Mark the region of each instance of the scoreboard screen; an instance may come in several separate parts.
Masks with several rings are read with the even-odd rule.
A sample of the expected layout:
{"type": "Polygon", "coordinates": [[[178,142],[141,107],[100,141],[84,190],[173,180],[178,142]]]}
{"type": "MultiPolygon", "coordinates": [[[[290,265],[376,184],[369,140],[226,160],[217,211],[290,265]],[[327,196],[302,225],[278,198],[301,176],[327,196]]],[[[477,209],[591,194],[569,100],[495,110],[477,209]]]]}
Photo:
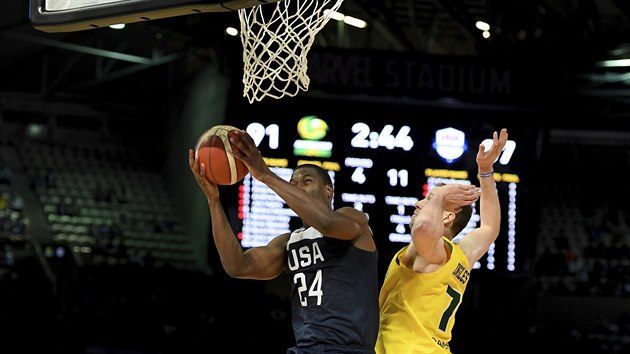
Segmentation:
{"type": "MultiPolygon", "coordinates": [[[[411,240],[410,220],[417,202],[439,183],[479,184],[475,159],[479,144],[490,144],[493,131],[498,131],[503,127],[471,122],[463,124],[455,120],[436,119],[425,120],[389,112],[331,109],[327,112],[316,109],[304,108],[240,113],[238,119],[229,119],[226,123],[246,130],[253,138],[267,163],[275,173],[288,181],[294,167],[306,163],[315,163],[328,170],[335,187],[333,207],[350,206],[367,213],[383,261],[388,263],[394,253],[411,240]]],[[[495,163],[495,178],[502,208],[502,224],[500,234],[496,242],[474,268],[504,272],[521,272],[522,268],[526,236],[522,234],[525,224],[517,215],[524,213],[527,181],[520,169],[528,164],[531,138],[508,128],[509,139],[503,152],[495,163]]],[[[274,192],[248,174],[245,178],[225,200],[238,210],[238,220],[230,220],[244,248],[266,245],[271,238],[300,226],[298,217],[274,192]]],[[[474,204],[472,217],[468,225],[454,240],[459,240],[479,224],[478,204],[474,204]]]]}

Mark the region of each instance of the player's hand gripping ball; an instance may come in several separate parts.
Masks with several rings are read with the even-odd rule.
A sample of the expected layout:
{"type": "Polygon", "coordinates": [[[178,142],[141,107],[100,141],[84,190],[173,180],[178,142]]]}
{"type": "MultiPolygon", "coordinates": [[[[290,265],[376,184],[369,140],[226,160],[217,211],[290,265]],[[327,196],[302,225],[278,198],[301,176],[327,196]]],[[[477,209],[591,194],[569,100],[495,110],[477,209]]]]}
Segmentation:
{"type": "Polygon", "coordinates": [[[242,181],[249,171],[244,163],[232,155],[232,148],[228,138],[228,133],[233,130],[241,130],[237,128],[229,125],[216,125],[205,131],[199,138],[195,146],[195,155],[198,159],[198,164],[205,163],[205,175],[208,180],[217,185],[232,185],[242,181]]]}

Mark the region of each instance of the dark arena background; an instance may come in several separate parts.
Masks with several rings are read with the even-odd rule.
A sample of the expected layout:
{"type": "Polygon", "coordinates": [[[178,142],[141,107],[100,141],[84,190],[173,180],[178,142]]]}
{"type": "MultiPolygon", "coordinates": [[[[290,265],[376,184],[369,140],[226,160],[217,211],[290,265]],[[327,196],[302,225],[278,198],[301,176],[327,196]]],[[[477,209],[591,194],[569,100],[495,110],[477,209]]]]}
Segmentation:
{"type": "MultiPolygon", "coordinates": [[[[239,37],[227,35],[226,27],[241,30],[237,11],[202,11],[128,23],[122,30],[106,26],[62,32],[56,24],[69,18],[59,12],[33,18],[33,8],[46,0],[1,0],[0,9],[0,353],[47,353],[126,354],[285,352],[293,343],[287,280],[255,281],[231,279],[224,273],[212,240],[207,204],[188,167],[187,154],[203,131],[217,124],[230,124],[250,132],[273,171],[287,177],[293,167],[305,161],[319,163],[330,171],[335,183],[334,207],[350,205],[368,213],[379,249],[381,281],[391,256],[409,239],[408,219],[414,204],[432,185],[444,181],[477,184],[475,157],[479,144],[506,126],[510,141],[495,167],[504,223],[494,248],[476,265],[457,316],[452,349],[454,353],[528,353],[543,349],[568,353],[630,353],[630,187],[625,177],[630,159],[630,3],[624,0],[553,1],[345,0],[338,12],[367,22],[363,29],[332,20],[318,33],[308,57],[309,89],[293,97],[269,98],[251,104],[243,95],[243,48],[239,37]],[[474,26],[478,19],[491,24],[486,34],[474,26]]],[[[248,175],[240,184],[220,188],[226,212],[244,248],[259,245],[295,224],[291,211],[248,175]]],[[[121,0],[104,6],[124,13],[125,5],[145,1],[121,0]]],[[[155,0],[162,6],[196,3],[155,0]]]]}

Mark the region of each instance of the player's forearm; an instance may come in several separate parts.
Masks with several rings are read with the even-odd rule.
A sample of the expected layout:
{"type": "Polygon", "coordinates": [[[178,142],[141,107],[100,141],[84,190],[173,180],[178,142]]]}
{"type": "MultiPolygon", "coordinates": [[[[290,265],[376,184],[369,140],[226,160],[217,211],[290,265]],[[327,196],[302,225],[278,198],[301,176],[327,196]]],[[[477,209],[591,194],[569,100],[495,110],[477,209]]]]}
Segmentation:
{"type": "Polygon", "coordinates": [[[234,233],[224,212],[223,207],[219,201],[215,201],[208,199],[208,205],[211,217],[212,231],[213,239],[221,260],[222,265],[227,274],[234,278],[241,273],[246,266],[246,261],[243,250],[234,233]]]}
{"type": "Polygon", "coordinates": [[[480,182],[481,193],[480,198],[480,226],[491,230],[495,238],[498,234],[501,220],[501,212],[499,200],[495,182],[493,176],[481,177],[480,182]]]}
{"type": "Polygon", "coordinates": [[[323,233],[327,229],[330,223],[334,222],[335,214],[331,207],[320,201],[313,198],[306,192],[296,186],[289,183],[275,174],[271,173],[260,180],[276,193],[279,197],[283,199],[288,206],[301,218],[303,222],[318,229],[323,233]]]}
{"type": "Polygon", "coordinates": [[[426,256],[435,250],[435,243],[442,237],[443,225],[442,216],[443,218],[443,212],[444,196],[440,193],[436,193],[431,199],[418,213],[414,219],[414,223],[411,226],[411,232],[414,244],[418,253],[423,256],[426,256]]]}

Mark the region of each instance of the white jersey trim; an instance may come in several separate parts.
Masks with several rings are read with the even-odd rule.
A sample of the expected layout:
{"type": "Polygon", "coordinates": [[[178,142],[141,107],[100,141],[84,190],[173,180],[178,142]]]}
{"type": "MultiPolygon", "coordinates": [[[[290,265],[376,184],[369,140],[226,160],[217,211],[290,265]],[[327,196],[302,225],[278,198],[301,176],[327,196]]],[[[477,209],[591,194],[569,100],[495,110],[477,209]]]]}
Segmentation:
{"type": "Polygon", "coordinates": [[[287,243],[287,250],[290,244],[301,241],[301,240],[323,238],[323,234],[312,227],[305,229],[303,228],[293,231],[287,243]]]}

